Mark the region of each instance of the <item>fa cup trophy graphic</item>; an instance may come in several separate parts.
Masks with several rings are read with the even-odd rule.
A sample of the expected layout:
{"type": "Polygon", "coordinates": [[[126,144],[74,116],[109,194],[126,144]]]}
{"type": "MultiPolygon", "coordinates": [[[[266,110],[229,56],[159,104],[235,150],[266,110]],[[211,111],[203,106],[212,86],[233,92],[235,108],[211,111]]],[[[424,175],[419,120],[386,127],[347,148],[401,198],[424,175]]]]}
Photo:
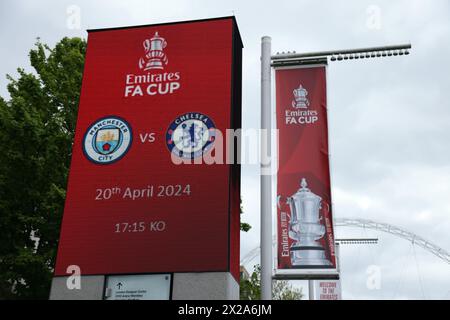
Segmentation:
{"type": "Polygon", "coordinates": [[[145,57],[139,59],[139,68],[145,70],[145,71],[153,69],[163,69],[164,65],[168,65],[168,59],[166,55],[163,51],[167,44],[166,40],[162,37],[158,35],[156,31],[153,37],[144,41],[143,44],[145,51],[145,57]]]}
{"type": "Polygon", "coordinates": [[[307,97],[308,93],[308,92],[300,83],[299,88],[293,90],[294,99],[292,102],[292,106],[295,108],[300,109],[304,109],[308,107],[309,107],[310,103],[307,97]]]}
{"type": "Polygon", "coordinates": [[[302,177],[301,184],[301,188],[292,196],[287,198],[287,202],[290,208],[291,215],[289,223],[289,237],[295,241],[290,247],[290,253],[291,263],[293,267],[325,267],[333,265],[325,256],[325,249],[318,241],[324,237],[326,231],[320,215],[320,211],[322,207],[322,198],[312,192],[307,187],[306,179],[302,177]]]}

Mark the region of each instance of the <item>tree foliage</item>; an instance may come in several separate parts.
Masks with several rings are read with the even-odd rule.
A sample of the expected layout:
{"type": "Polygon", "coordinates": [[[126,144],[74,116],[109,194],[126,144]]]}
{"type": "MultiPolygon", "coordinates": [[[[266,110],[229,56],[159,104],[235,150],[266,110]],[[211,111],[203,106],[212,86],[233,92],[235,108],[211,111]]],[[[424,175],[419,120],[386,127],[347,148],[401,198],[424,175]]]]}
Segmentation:
{"type": "Polygon", "coordinates": [[[29,73],[22,69],[18,69],[18,79],[8,76],[9,81],[8,90],[10,97],[8,101],[0,97],[0,298],[48,298],[64,203],[66,186],[78,106],[86,46],[86,42],[79,38],[64,38],[52,48],[38,41],[29,54],[30,62],[35,72],[29,73]]]}
{"type": "MultiPolygon", "coordinates": [[[[240,284],[240,294],[241,300],[261,300],[261,269],[260,265],[255,265],[254,270],[249,279],[241,279],[240,284]]],[[[277,280],[273,281],[273,285],[272,298],[275,300],[301,300],[303,296],[301,289],[295,288],[287,281],[283,280],[277,280]]]]}
{"type": "MultiPolygon", "coordinates": [[[[251,229],[251,225],[247,223],[243,222],[240,222],[240,230],[246,232],[247,232],[251,229]]],[[[240,214],[244,213],[243,212],[242,198],[240,201],[240,214]]]]}

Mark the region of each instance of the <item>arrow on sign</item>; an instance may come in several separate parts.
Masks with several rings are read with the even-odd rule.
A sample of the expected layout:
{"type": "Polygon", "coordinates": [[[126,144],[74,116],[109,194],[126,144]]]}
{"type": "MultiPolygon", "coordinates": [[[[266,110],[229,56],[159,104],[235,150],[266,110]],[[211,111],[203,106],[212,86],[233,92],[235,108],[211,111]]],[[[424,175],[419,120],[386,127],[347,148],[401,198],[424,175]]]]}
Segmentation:
{"type": "Polygon", "coordinates": [[[117,286],[119,290],[120,290],[123,285],[120,281],[116,286],[117,286]]]}

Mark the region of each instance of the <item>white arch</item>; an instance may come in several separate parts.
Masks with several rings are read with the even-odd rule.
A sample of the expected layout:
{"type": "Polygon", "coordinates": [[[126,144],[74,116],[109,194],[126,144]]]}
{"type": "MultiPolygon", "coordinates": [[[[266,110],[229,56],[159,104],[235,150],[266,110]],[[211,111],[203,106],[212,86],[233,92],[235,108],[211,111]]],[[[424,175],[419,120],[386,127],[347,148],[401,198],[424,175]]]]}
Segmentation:
{"type": "Polygon", "coordinates": [[[446,262],[450,264],[450,255],[447,251],[440,247],[428,241],[417,235],[402,228],[389,224],[366,219],[340,218],[335,218],[335,226],[350,226],[371,229],[380,231],[385,232],[412,242],[412,243],[417,245],[428,251],[446,262]]]}
{"type": "MultiPolygon", "coordinates": [[[[450,253],[438,246],[413,233],[399,227],[385,223],[366,219],[342,218],[336,218],[334,221],[336,226],[346,226],[364,228],[385,232],[404,239],[418,245],[441,259],[450,265],[450,253]]],[[[258,246],[245,255],[241,260],[241,266],[249,262],[259,255],[260,247],[258,246]]],[[[276,244],[276,239],[274,236],[274,244],[276,244]]]]}

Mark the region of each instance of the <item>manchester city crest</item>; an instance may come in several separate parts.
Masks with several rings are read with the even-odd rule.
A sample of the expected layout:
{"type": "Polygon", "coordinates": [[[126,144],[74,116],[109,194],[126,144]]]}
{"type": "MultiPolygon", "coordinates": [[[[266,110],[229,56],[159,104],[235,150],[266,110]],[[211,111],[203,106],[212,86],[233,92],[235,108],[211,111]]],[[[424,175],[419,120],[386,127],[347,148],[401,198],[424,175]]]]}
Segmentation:
{"type": "Polygon", "coordinates": [[[178,157],[193,159],[201,156],[213,147],[215,139],[215,124],[209,116],[196,112],[190,112],[182,115],[176,118],[170,125],[166,134],[166,141],[169,151],[178,157]]]}
{"type": "Polygon", "coordinates": [[[122,158],[130,148],[132,140],[132,133],[130,125],[125,120],[115,116],[108,116],[100,119],[94,122],[86,131],[83,141],[83,150],[86,157],[91,161],[98,164],[110,164],[122,158]]]}

